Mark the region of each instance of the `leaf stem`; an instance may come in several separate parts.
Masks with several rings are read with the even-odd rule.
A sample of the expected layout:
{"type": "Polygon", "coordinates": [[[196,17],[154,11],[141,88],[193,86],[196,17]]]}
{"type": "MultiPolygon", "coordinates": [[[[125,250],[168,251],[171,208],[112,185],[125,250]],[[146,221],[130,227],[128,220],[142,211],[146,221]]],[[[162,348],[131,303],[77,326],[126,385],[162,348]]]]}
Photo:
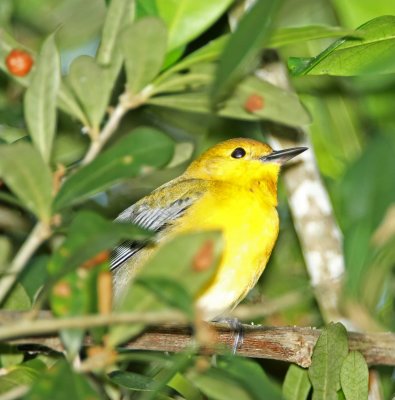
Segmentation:
{"type": "Polygon", "coordinates": [[[2,303],[15,283],[20,274],[32,255],[43,242],[50,236],[51,232],[49,225],[44,222],[38,222],[31,232],[27,240],[23,244],[11,263],[6,276],[3,277],[0,282],[0,304],[2,303]]]}

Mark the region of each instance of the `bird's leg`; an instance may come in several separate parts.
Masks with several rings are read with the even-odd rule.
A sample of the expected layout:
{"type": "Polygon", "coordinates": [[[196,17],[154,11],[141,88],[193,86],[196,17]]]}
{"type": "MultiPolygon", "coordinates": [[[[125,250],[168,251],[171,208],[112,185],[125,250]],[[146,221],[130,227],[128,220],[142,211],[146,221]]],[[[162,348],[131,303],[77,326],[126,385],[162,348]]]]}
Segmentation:
{"type": "Polygon", "coordinates": [[[244,336],[244,332],[242,323],[236,318],[222,318],[214,320],[214,322],[220,322],[227,323],[232,331],[233,331],[234,337],[234,341],[232,347],[232,354],[234,355],[236,354],[239,347],[243,344],[244,336]]]}

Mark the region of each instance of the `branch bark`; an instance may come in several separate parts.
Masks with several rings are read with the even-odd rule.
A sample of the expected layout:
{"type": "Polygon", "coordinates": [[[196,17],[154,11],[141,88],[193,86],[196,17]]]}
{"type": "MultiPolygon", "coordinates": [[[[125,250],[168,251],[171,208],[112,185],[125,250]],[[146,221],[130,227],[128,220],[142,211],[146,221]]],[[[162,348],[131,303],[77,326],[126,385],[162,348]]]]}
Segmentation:
{"type": "MultiPolygon", "coordinates": [[[[144,333],[122,346],[126,349],[178,352],[185,350],[196,343],[191,327],[182,324],[183,315],[176,313],[161,313],[135,314],[116,314],[68,318],[64,319],[46,318],[33,321],[24,321],[8,324],[0,328],[2,340],[14,345],[33,345],[42,346],[59,351],[64,350],[60,340],[55,333],[62,329],[74,327],[103,326],[131,322],[141,322],[146,323],[154,317],[160,321],[171,320],[172,315],[179,321],[177,325],[163,325],[148,327],[144,333]]],[[[247,325],[243,325],[243,343],[238,347],[237,354],[248,357],[272,359],[297,364],[303,367],[308,367],[311,363],[311,357],[314,346],[322,330],[308,327],[274,327],[247,325]]],[[[363,333],[349,332],[349,349],[361,351],[369,365],[390,365],[395,366],[395,333],[363,333]]],[[[228,352],[233,348],[235,332],[227,324],[215,323],[207,324],[209,343],[201,348],[201,352],[205,354],[214,354],[228,352]]],[[[13,314],[8,318],[3,318],[3,323],[14,319],[13,314]]],[[[89,346],[91,342],[88,336],[84,345],[89,346]]]]}

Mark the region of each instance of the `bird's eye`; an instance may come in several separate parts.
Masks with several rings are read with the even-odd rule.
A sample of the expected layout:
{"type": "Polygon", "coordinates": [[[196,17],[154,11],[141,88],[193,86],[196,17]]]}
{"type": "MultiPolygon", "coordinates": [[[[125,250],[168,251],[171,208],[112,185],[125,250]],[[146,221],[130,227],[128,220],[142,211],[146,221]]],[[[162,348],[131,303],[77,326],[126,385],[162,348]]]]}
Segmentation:
{"type": "Polygon", "coordinates": [[[237,159],[242,158],[246,155],[246,151],[243,148],[239,147],[235,149],[234,149],[232,153],[231,152],[231,157],[237,159]]]}

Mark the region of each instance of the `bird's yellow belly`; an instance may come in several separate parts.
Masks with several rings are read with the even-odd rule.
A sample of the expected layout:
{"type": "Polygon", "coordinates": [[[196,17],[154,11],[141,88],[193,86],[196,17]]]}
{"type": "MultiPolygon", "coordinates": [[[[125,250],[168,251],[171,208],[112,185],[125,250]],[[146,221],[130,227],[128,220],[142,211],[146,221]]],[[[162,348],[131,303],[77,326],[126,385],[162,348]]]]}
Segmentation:
{"type": "Polygon", "coordinates": [[[236,196],[230,196],[225,193],[221,196],[206,196],[195,206],[190,209],[178,231],[219,229],[223,232],[224,250],[217,273],[212,281],[197,298],[197,305],[206,320],[210,320],[231,311],[245,296],[255,284],[262,273],[266,265],[277,238],[279,225],[277,212],[274,206],[266,203],[254,193],[246,192],[236,196]]]}

